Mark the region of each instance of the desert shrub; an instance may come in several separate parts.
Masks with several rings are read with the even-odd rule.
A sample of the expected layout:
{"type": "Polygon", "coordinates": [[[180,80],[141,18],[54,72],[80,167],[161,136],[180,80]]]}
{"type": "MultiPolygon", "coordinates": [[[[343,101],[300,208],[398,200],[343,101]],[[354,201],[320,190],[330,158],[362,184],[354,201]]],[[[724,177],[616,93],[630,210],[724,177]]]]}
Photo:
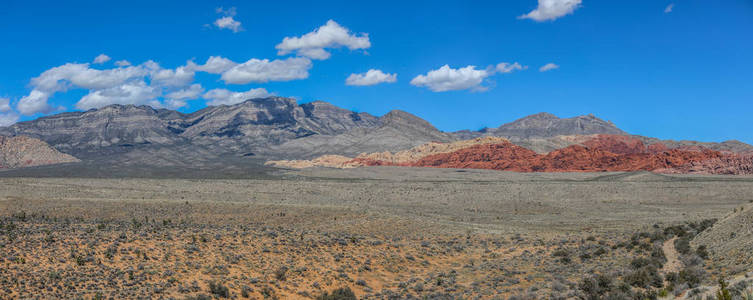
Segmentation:
{"type": "Polygon", "coordinates": [[[698,233],[702,232],[707,229],[711,227],[716,223],[717,219],[706,219],[697,223],[693,222],[689,223],[688,226],[694,229],[698,233]]]}
{"type": "Polygon", "coordinates": [[[676,240],[674,244],[677,251],[682,254],[686,254],[690,253],[691,249],[690,244],[690,238],[688,237],[684,237],[676,240]]]}
{"type": "Polygon", "coordinates": [[[701,268],[695,267],[687,267],[680,271],[678,275],[681,283],[686,283],[692,288],[696,287],[705,279],[706,275],[705,271],[701,268]]]}
{"type": "Polygon", "coordinates": [[[663,279],[656,269],[652,266],[646,266],[635,270],[623,277],[625,281],[632,286],[642,288],[656,287],[659,288],[663,287],[663,279]]]}
{"type": "Polygon", "coordinates": [[[213,282],[209,282],[209,288],[211,293],[218,296],[218,297],[227,298],[230,296],[229,289],[225,286],[220,283],[219,283],[212,281],[213,282]]]}
{"type": "Polygon", "coordinates": [[[613,279],[606,275],[600,274],[594,277],[583,278],[583,280],[579,283],[578,287],[584,294],[586,299],[601,299],[603,295],[612,291],[613,287],[613,279]]]}
{"type": "Polygon", "coordinates": [[[330,293],[325,292],[317,297],[315,298],[318,300],[353,300],[357,299],[355,295],[351,289],[347,287],[343,287],[345,288],[340,288],[335,290],[330,293]]]}
{"type": "Polygon", "coordinates": [[[708,259],[709,257],[709,253],[706,246],[704,245],[700,245],[696,250],[696,254],[700,257],[704,259],[708,259]]]}
{"type": "Polygon", "coordinates": [[[687,233],[685,226],[681,225],[676,225],[674,226],[668,227],[664,229],[664,234],[667,235],[671,235],[679,237],[684,237],[687,233]]]}
{"type": "Polygon", "coordinates": [[[279,268],[274,272],[274,274],[275,278],[280,281],[285,281],[287,277],[286,276],[288,269],[287,267],[283,266],[279,268]]]}
{"type": "Polygon", "coordinates": [[[251,287],[247,286],[244,285],[241,289],[241,296],[244,298],[248,298],[250,297],[250,293],[254,291],[253,290],[251,287]]]}
{"type": "Polygon", "coordinates": [[[719,282],[719,288],[716,294],[716,299],[719,300],[732,300],[732,296],[728,288],[728,284],[727,283],[724,279],[720,279],[719,282]]]}
{"type": "Polygon", "coordinates": [[[653,263],[650,259],[643,257],[637,257],[632,260],[630,264],[633,269],[639,269],[648,266],[653,265],[653,263]]]}
{"type": "Polygon", "coordinates": [[[567,264],[571,262],[572,260],[570,256],[570,252],[565,249],[556,249],[552,254],[552,256],[560,258],[560,261],[565,264],[567,264]]]}

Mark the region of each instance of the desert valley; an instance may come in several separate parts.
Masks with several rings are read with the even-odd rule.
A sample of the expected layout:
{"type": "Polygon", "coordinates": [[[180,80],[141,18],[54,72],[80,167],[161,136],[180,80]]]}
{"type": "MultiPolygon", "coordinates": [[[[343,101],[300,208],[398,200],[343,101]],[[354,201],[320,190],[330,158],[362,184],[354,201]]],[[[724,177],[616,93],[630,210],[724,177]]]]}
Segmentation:
{"type": "Polygon", "coordinates": [[[144,106],[111,106],[79,113],[64,113],[2,128],[0,199],[3,248],[0,293],[11,298],[159,298],[172,299],[247,298],[389,299],[422,298],[444,299],[461,298],[561,299],[572,298],[702,298],[717,292],[719,279],[727,280],[733,293],[742,296],[750,292],[753,259],[751,146],[740,142],[708,143],[663,140],[631,135],[592,115],[566,119],[542,113],[482,131],[442,132],[408,112],[394,111],[380,117],[351,112],[321,101],[299,105],[287,98],[252,99],[235,105],[211,107],[190,115],[144,106]]]}

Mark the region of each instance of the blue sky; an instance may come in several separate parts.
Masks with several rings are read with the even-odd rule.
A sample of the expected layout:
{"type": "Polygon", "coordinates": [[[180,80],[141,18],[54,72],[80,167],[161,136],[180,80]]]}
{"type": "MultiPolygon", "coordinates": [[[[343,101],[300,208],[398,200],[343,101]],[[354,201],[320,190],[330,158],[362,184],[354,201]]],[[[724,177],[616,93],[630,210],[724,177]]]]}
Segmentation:
{"type": "Polygon", "coordinates": [[[0,102],[0,123],[33,119],[41,115],[100,106],[110,103],[146,103],[178,107],[183,112],[195,111],[211,103],[231,103],[244,96],[270,94],[298,98],[300,102],[323,100],[345,108],[380,115],[392,109],[402,109],[420,116],[445,131],[493,127],[542,110],[563,117],[592,113],[631,133],[663,138],[714,141],[736,139],[753,144],[753,0],[710,1],[668,0],[606,1],[581,0],[459,1],[382,1],[377,4],[348,1],[322,3],[309,1],[279,3],[240,1],[63,1],[5,0],[0,10],[0,102]],[[348,85],[345,80],[352,74],[364,74],[371,69],[382,71],[351,82],[370,85],[348,85]],[[209,71],[208,58],[213,56],[229,63],[209,71]],[[111,59],[99,65],[92,62],[102,53],[111,59]],[[559,67],[542,73],[540,68],[551,62],[559,67]],[[126,60],[132,65],[119,67],[114,62],[126,60]],[[316,35],[317,28],[328,33],[316,35]]]}

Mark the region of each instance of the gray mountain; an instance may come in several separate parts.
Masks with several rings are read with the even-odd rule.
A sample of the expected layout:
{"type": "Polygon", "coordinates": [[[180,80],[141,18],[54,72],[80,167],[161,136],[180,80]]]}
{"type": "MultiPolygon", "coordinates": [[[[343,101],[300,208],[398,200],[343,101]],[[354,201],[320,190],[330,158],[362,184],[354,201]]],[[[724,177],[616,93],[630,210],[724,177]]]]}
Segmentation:
{"type": "MultiPolygon", "coordinates": [[[[233,105],[211,106],[190,114],[164,109],[155,109],[148,106],[112,105],[83,112],[72,112],[53,115],[0,128],[0,136],[28,136],[40,139],[56,149],[88,162],[104,161],[120,165],[177,166],[192,168],[199,166],[209,169],[217,169],[224,165],[268,159],[290,159],[311,158],[325,154],[336,154],[352,156],[365,152],[399,151],[432,141],[447,142],[489,135],[506,137],[515,143],[543,153],[573,143],[562,135],[613,134],[627,134],[609,122],[590,115],[563,119],[547,113],[532,115],[498,127],[478,131],[442,132],[423,119],[404,111],[394,110],[380,117],[346,110],[325,102],[317,101],[299,105],[294,98],[270,97],[249,100],[233,105]]],[[[709,147],[739,149],[749,149],[749,145],[732,142],[717,144],[702,144],[709,147]]]]}
{"type": "Polygon", "coordinates": [[[99,152],[104,148],[111,150],[120,148],[125,149],[138,145],[158,144],[167,145],[184,142],[184,139],[176,134],[176,127],[180,127],[183,122],[183,115],[177,112],[163,109],[158,110],[147,106],[119,105],[112,105],[98,109],[94,109],[83,112],[68,112],[44,117],[31,121],[17,123],[9,127],[0,128],[0,135],[12,136],[19,135],[29,136],[43,140],[58,150],[79,157],[99,152]]]}
{"type": "Polygon", "coordinates": [[[497,128],[487,128],[476,132],[468,131],[461,131],[453,133],[456,137],[464,139],[487,135],[521,139],[540,138],[548,138],[563,135],[615,134],[620,135],[625,135],[626,133],[618,128],[611,122],[600,119],[591,114],[584,116],[578,116],[570,118],[561,118],[549,113],[542,112],[519,119],[510,123],[504,124],[497,128]]]}
{"type": "Polygon", "coordinates": [[[284,158],[303,158],[308,159],[327,154],[335,154],[351,156],[366,152],[396,151],[411,148],[431,141],[448,142],[455,140],[455,137],[450,134],[442,132],[426,121],[412,114],[398,110],[393,110],[376,120],[377,126],[365,126],[354,128],[343,133],[335,135],[314,135],[292,140],[269,149],[265,154],[269,156],[284,158]]]}

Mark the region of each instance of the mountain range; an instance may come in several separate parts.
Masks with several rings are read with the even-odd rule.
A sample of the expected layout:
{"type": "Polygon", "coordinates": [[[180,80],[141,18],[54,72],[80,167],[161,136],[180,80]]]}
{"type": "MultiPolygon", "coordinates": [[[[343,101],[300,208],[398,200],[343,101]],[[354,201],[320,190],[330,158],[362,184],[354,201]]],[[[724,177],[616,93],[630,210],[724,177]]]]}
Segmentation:
{"type": "MultiPolygon", "coordinates": [[[[367,113],[350,111],[322,101],[299,104],[293,98],[269,97],[248,100],[234,105],[210,106],[198,111],[187,114],[172,110],[130,105],[113,105],[81,112],[67,112],[18,123],[0,129],[0,136],[26,136],[44,141],[54,149],[82,160],[118,164],[170,166],[193,166],[216,167],[245,160],[258,162],[275,159],[309,159],[328,154],[351,156],[366,153],[403,150],[431,142],[445,143],[488,136],[503,137],[514,143],[542,154],[574,143],[568,136],[603,134],[616,135],[629,135],[614,124],[591,115],[563,118],[547,113],[531,115],[497,127],[474,131],[442,132],[426,121],[407,112],[395,110],[378,117],[367,113]]],[[[637,137],[649,144],[661,142],[671,148],[691,146],[731,152],[753,152],[753,146],[735,141],[720,143],[704,143],[689,141],[666,141],[645,137],[637,137]]]]}

